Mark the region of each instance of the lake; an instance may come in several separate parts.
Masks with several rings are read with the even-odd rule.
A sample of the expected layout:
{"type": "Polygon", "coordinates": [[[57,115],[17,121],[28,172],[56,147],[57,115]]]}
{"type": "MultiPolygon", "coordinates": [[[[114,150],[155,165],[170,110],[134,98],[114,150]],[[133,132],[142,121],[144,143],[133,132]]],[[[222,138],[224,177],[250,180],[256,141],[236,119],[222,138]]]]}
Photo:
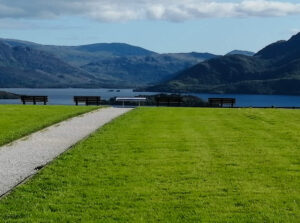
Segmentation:
{"type": "MultiPolygon", "coordinates": [[[[71,88],[63,89],[41,89],[19,88],[0,88],[0,91],[5,91],[18,94],[35,95],[45,95],[49,96],[49,104],[54,105],[74,105],[73,96],[101,96],[102,99],[109,99],[112,97],[131,97],[141,95],[152,95],[158,93],[148,92],[135,92],[131,89],[75,89],[71,88]]],[[[255,106],[262,107],[274,106],[277,107],[300,107],[300,96],[273,95],[250,95],[228,94],[224,95],[220,94],[191,94],[199,97],[206,100],[210,97],[229,97],[236,98],[237,102],[236,106],[243,107],[255,106]]],[[[20,100],[0,100],[0,104],[20,104],[20,100]]]]}

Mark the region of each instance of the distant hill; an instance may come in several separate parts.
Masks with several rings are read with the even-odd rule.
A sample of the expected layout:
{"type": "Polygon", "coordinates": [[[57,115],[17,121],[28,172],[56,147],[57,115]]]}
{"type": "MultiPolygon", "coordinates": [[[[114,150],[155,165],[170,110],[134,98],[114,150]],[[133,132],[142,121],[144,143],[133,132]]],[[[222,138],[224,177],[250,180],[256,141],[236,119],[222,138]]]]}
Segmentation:
{"type": "Polygon", "coordinates": [[[249,56],[253,56],[256,54],[254,52],[246,51],[238,50],[234,50],[230,52],[225,55],[242,55],[249,56]]]}
{"type": "Polygon", "coordinates": [[[214,54],[208,53],[201,53],[195,52],[191,52],[189,53],[176,53],[162,54],[160,55],[164,55],[172,57],[179,59],[194,61],[196,60],[201,61],[202,61],[218,57],[220,56],[214,54]]]}
{"type": "Polygon", "coordinates": [[[12,93],[1,91],[0,92],[0,99],[17,99],[20,97],[17,95],[12,93]]]}
{"type": "Polygon", "coordinates": [[[5,44],[7,43],[0,42],[0,87],[62,87],[66,86],[75,87],[85,87],[96,86],[101,84],[105,85],[106,79],[101,80],[89,73],[66,63],[46,52],[34,49],[27,46],[12,46],[5,44]]]}
{"type": "Polygon", "coordinates": [[[128,82],[135,86],[151,84],[152,83],[158,83],[169,79],[174,77],[176,73],[187,68],[205,60],[216,57],[215,55],[209,54],[199,54],[195,55],[194,53],[187,53],[183,54],[155,54],[147,56],[116,57],[108,58],[100,60],[81,66],[82,69],[94,74],[97,76],[97,74],[105,74],[128,82]]]}
{"type": "MultiPolygon", "coordinates": [[[[88,83],[82,79],[77,79],[78,84],[74,78],[73,81],[55,80],[53,82],[40,75],[40,80],[33,79],[37,82],[24,83],[24,86],[30,87],[51,87],[55,86],[70,87],[78,86],[103,87],[137,87],[146,86],[150,84],[156,84],[174,77],[176,73],[207,59],[216,57],[216,55],[205,53],[197,53],[159,54],[142,48],[121,43],[105,43],[76,46],[59,46],[43,45],[25,41],[5,39],[0,39],[0,42],[13,49],[18,47],[30,49],[35,52],[42,52],[50,57],[52,62],[55,58],[57,63],[59,61],[69,68],[59,69],[53,62],[52,64],[57,73],[64,73],[68,70],[67,76],[75,75],[78,73],[82,74],[85,79],[89,79],[88,83]],[[73,71],[69,70],[72,66],[73,71]]],[[[2,72],[6,71],[10,78],[20,76],[23,71],[18,70],[17,67],[9,66],[11,67],[2,70],[2,72]]],[[[2,84],[6,87],[15,86],[21,86],[14,81],[6,79],[2,84]]],[[[34,60],[40,64],[47,63],[47,62],[32,55],[28,55],[27,61],[34,60]]],[[[24,65],[23,68],[29,70],[32,74],[27,73],[26,75],[32,76],[35,72],[32,71],[32,67],[24,65]]]]}
{"type": "Polygon", "coordinates": [[[147,88],[148,91],[169,92],[228,93],[259,94],[300,94],[300,32],[287,41],[280,41],[266,47],[251,57],[243,55],[227,55],[222,57],[214,58],[198,64],[181,72],[174,78],[162,84],[147,88]]]}
{"type": "Polygon", "coordinates": [[[80,51],[93,52],[106,52],[112,55],[117,56],[147,56],[152,55],[157,53],[142,48],[140,47],[132,46],[127,44],[121,43],[97,43],[99,44],[94,44],[78,46],[73,48],[80,51]]]}
{"type": "Polygon", "coordinates": [[[122,56],[145,56],[154,55],[157,53],[142,48],[121,43],[105,43],[93,44],[77,46],[64,46],[46,45],[38,44],[31,42],[24,41],[18,40],[4,39],[0,39],[0,41],[7,44],[11,46],[25,46],[50,53],[54,55],[60,59],[72,65],[77,66],[81,66],[91,62],[94,62],[100,59],[105,59],[117,56],[117,57],[122,56]]]}

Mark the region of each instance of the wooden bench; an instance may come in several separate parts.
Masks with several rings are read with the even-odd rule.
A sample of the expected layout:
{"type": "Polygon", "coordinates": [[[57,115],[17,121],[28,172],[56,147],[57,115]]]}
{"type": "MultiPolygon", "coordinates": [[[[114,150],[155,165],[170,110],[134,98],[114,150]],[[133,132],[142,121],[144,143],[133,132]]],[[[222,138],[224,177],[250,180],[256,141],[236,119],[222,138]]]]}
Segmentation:
{"type": "Polygon", "coordinates": [[[169,106],[174,105],[180,106],[182,102],[182,97],[178,96],[159,96],[155,97],[157,107],[158,106],[162,104],[169,106]]]}
{"type": "Polygon", "coordinates": [[[35,105],[40,102],[44,104],[45,105],[47,104],[48,100],[48,96],[33,96],[21,95],[21,97],[20,97],[23,104],[25,105],[27,101],[28,102],[33,103],[35,105]]]}
{"type": "Polygon", "coordinates": [[[74,101],[77,107],[79,103],[85,103],[86,106],[91,105],[95,105],[99,106],[101,102],[101,97],[99,96],[74,96],[74,101]]]}
{"type": "Polygon", "coordinates": [[[210,98],[208,99],[210,107],[224,107],[225,105],[229,105],[230,107],[234,107],[235,103],[236,103],[236,99],[234,98],[210,98]]]}

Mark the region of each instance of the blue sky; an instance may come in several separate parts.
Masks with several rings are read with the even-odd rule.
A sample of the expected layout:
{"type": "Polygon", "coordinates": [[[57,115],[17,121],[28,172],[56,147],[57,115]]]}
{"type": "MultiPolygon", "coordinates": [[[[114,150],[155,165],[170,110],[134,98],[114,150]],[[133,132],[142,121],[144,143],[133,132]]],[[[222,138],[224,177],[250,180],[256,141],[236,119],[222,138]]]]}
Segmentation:
{"type": "Polygon", "coordinates": [[[268,44],[281,39],[287,39],[300,31],[300,4],[295,0],[268,1],[264,0],[247,0],[243,1],[237,0],[186,0],[185,4],[178,0],[128,0],[126,5],[124,0],[109,1],[105,0],[51,0],[51,2],[42,0],[0,0],[0,37],[26,40],[44,44],[65,45],[76,45],[103,42],[123,42],[143,47],[160,53],[173,52],[188,52],[192,51],[203,52],[210,52],[218,54],[223,54],[235,49],[256,51],[268,44]]]}

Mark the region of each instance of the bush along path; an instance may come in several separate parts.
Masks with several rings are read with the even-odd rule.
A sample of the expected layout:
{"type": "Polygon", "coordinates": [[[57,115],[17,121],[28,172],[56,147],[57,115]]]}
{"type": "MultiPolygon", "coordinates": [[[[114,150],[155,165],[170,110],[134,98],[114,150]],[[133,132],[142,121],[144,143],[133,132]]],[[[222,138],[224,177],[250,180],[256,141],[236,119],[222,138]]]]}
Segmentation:
{"type": "Polygon", "coordinates": [[[49,162],[79,141],[86,137],[105,124],[117,117],[131,110],[131,108],[104,108],[64,121],[35,133],[29,136],[16,141],[4,146],[0,147],[0,198],[7,193],[13,188],[35,173],[49,162]]]}

